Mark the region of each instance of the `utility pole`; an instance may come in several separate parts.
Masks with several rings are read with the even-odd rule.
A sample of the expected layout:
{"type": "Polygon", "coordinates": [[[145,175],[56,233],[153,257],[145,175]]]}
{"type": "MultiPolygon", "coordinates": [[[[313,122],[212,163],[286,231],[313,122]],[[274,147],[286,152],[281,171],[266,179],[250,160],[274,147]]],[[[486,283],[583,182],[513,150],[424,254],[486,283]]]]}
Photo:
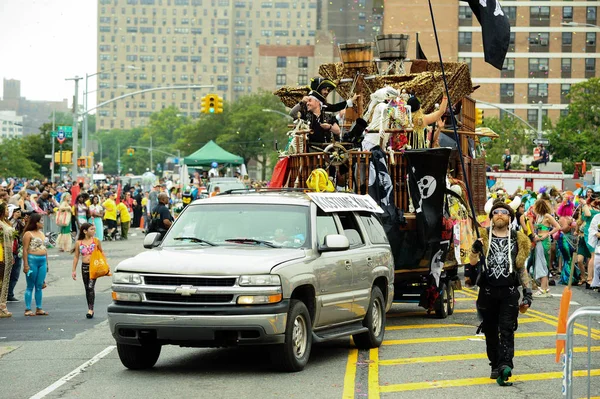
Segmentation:
{"type": "Polygon", "coordinates": [[[119,176],[120,176],[121,170],[120,152],[120,143],[117,139],[118,152],[117,150],[117,165],[118,171],[117,169],[118,175],[119,176]]]}
{"type": "MultiPolygon", "coordinates": [[[[52,149],[52,155],[51,166],[52,164],[51,171],[51,182],[54,183],[55,175],[55,138],[53,138],[51,133],[52,149]]],[[[55,130],[55,108],[53,111],[52,130],[53,133],[55,130]]],[[[60,160],[62,164],[62,159],[60,159],[60,160]]]]}
{"type": "Polygon", "coordinates": [[[150,136],[150,169],[150,170],[148,171],[153,172],[153,159],[152,142],[152,136],[150,136]]]}
{"type": "Polygon", "coordinates": [[[537,127],[538,133],[538,139],[542,139],[542,123],[543,119],[542,112],[544,103],[541,101],[539,101],[538,104],[539,107],[538,112],[538,123],[537,127]]]}
{"type": "Polygon", "coordinates": [[[78,158],[78,89],[79,81],[83,77],[76,76],[73,78],[68,78],[64,80],[71,80],[75,81],[75,92],[73,104],[73,153],[72,158],[73,162],[72,171],[72,182],[75,183],[77,178],[78,170],[77,162],[78,158]]]}

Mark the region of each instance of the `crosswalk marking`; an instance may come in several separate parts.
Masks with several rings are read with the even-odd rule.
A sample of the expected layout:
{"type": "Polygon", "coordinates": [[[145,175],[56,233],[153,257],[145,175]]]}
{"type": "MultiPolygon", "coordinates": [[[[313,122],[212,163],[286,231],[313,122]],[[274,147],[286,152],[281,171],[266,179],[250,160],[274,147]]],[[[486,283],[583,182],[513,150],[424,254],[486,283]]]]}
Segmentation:
{"type": "MultiPolygon", "coordinates": [[[[477,385],[487,385],[496,384],[496,381],[484,376],[479,378],[472,378],[449,380],[445,380],[421,382],[384,385],[379,387],[380,392],[385,393],[411,391],[433,389],[440,388],[459,387],[477,385]]],[[[536,381],[554,379],[562,379],[564,374],[562,372],[551,372],[516,375],[511,378],[510,382],[515,382],[536,381]]],[[[573,372],[573,377],[587,377],[588,370],[578,370],[573,372]]],[[[591,370],[591,376],[600,376],[600,369],[591,370]]]]}
{"type": "MultiPolygon", "coordinates": [[[[487,353],[466,354],[449,355],[443,355],[409,358],[405,358],[380,360],[378,365],[385,366],[400,365],[422,363],[431,363],[457,361],[483,359],[487,359],[487,353]]],[[[548,348],[546,349],[524,350],[519,350],[515,351],[515,357],[532,356],[555,355],[556,349],[554,348],[548,348]]],[[[587,352],[588,348],[586,347],[575,347],[573,352],[580,353],[587,352]]],[[[591,352],[600,352],[600,346],[595,346],[591,347],[591,352]]]]}
{"type": "Polygon", "coordinates": [[[356,370],[356,366],[358,359],[358,349],[350,349],[347,364],[344,380],[343,399],[352,399],[354,398],[356,370]]]}

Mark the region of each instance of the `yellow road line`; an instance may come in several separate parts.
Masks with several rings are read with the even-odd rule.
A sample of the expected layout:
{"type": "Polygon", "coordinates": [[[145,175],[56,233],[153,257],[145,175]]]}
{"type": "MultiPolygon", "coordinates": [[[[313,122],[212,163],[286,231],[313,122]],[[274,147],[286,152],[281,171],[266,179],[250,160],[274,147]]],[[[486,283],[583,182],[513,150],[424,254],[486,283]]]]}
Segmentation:
{"type": "MultiPolygon", "coordinates": [[[[440,388],[460,387],[478,385],[487,385],[496,384],[496,380],[492,380],[487,377],[481,377],[479,378],[472,378],[423,382],[385,385],[380,387],[380,392],[384,393],[422,390],[440,388]]],[[[557,379],[563,379],[563,372],[548,372],[541,373],[517,375],[513,376],[510,381],[515,382],[535,381],[557,379]]],[[[587,376],[587,370],[579,370],[573,372],[573,377],[580,377],[587,376]]],[[[600,376],[600,369],[595,369],[591,371],[591,376],[600,376]]]]}
{"type": "MultiPolygon", "coordinates": [[[[403,358],[382,360],[378,361],[381,366],[385,366],[400,365],[422,363],[431,363],[457,361],[468,360],[487,359],[487,353],[471,353],[469,354],[463,354],[436,356],[432,356],[409,358],[403,358]]],[[[534,356],[551,355],[555,355],[556,349],[554,348],[545,348],[547,349],[523,350],[515,351],[514,357],[534,356]]],[[[589,349],[586,347],[575,347],[573,352],[580,353],[585,353],[589,349]]],[[[592,352],[600,352],[600,346],[593,346],[591,349],[592,352]]]]}
{"type": "MultiPolygon", "coordinates": [[[[484,340],[483,336],[468,335],[470,336],[439,337],[417,338],[410,339],[390,340],[384,340],[382,345],[401,345],[412,344],[431,343],[444,342],[465,341],[469,340],[478,339],[484,340]]],[[[550,336],[555,336],[556,332],[550,331],[548,332],[515,333],[515,338],[545,337],[550,336]]]]}
{"type": "Polygon", "coordinates": [[[354,399],[355,389],[355,384],[356,370],[358,358],[358,349],[350,349],[348,357],[347,365],[344,380],[343,399],[354,399]]]}
{"type": "Polygon", "coordinates": [[[477,326],[462,324],[425,324],[421,325],[411,325],[391,326],[387,326],[386,331],[402,330],[417,329],[431,329],[435,328],[454,327],[467,327],[476,328],[477,326]]]}
{"type": "MultiPolygon", "coordinates": [[[[545,317],[551,320],[558,321],[558,317],[553,316],[536,310],[531,309],[527,310],[542,317],[545,317]]],[[[583,329],[587,331],[588,327],[584,325],[575,322],[575,326],[583,329]]],[[[600,334],[600,330],[592,328],[591,329],[592,333],[599,334],[600,334]]]]}
{"type": "Polygon", "coordinates": [[[470,297],[467,297],[463,298],[455,298],[455,301],[458,302],[465,301],[472,302],[475,298],[470,297]]]}
{"type": "MultiPolygon", "coordinates": [[[[545,323],[554,327],[557,327],[558,323],[557,321],[550,320],[542,316],[538,316],[539,312],[535,312],[530,315],[530,317],[539,319],[541,321],[545,323]]],[[[577,335],[587,336],[588,334],[587,328],[584,327],[586,326],[580,326],[584,328],[574,328],[574,334],[577,335]]],[[[596,334],[591,334],[591,337],[596,340],[600,339],[600,335],[596,334]]]]}
{"type": "Polygon", "coordinates": [[[368,370],[368,398],[379,399],[380,395],[379,374],[379,363],[378,348],[373,348],[375,349],[370,349],[370,354],[368,370]]]}

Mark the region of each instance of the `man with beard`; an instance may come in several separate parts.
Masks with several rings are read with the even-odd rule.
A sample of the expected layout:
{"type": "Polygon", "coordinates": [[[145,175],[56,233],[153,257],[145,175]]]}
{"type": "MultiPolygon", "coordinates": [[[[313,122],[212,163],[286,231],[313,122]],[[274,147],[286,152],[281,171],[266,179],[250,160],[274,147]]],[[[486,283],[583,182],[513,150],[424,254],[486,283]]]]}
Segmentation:
{"type": "Polygon", "coordinates": [[[340,133],[340,129],[336,119],[332,116],[326,114],[323,110],[324,99],[317,92],[311,92],[308,97],[307,106],[308,111],[307,118],[312,131],[313,131],[308,137],[309,143],[330,143],[333,134],[339,138],[340,133]]]}
{"type": "Polygon", "coordinates": [[[492,371],[490,378],[495,379],[500,386],[513,385],[507,381],[512,374],[514,351],[514,331],[516,330],[519,307],[518,303],[520,295],[517,288],[520,284],[523,289],[523,298],[520,308],[523,313],[532,305],[531,281],[525,267],[525,262],[530,251],[530,241],[522,231],[515,232],[510,229],[511,220],[514,216],[514,210],[503,201],[497,201],[492,206],[489,216],[491,222],[489,229],[480,229],[480,239],[474,242],[470,256],[470,265],[481,265],[477,284],[480,288],[477,300],[477,309],[483,320],[480,328],[485,333],[487,354],[492,371]]]}

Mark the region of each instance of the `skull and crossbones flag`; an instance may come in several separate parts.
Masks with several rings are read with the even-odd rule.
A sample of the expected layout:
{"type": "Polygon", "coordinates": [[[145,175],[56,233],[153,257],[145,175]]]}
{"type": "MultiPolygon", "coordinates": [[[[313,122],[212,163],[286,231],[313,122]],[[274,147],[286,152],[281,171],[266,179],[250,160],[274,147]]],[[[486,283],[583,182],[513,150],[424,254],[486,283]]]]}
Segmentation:
{"type": "Polygon", "coordinates": [[[407,150],[404,155],[408,162],[408,181],[410,194],[416,215],[418,236],[423,244],[439,243],[441,239],[443,209],[446,186],[445,178],[447,172],[449,157],[451,152],[451,148],[436,148],[432,149],[407,150]]]}
{"type": "Polygon", "coordinates": [[[508,17],[502,9],[499,0],[461,0],[468,2],[473,13],[479,22],[482,28],[482,35],[485,61],[501,71],[509,47],[510,39],[510,25],[508,17]]]}

